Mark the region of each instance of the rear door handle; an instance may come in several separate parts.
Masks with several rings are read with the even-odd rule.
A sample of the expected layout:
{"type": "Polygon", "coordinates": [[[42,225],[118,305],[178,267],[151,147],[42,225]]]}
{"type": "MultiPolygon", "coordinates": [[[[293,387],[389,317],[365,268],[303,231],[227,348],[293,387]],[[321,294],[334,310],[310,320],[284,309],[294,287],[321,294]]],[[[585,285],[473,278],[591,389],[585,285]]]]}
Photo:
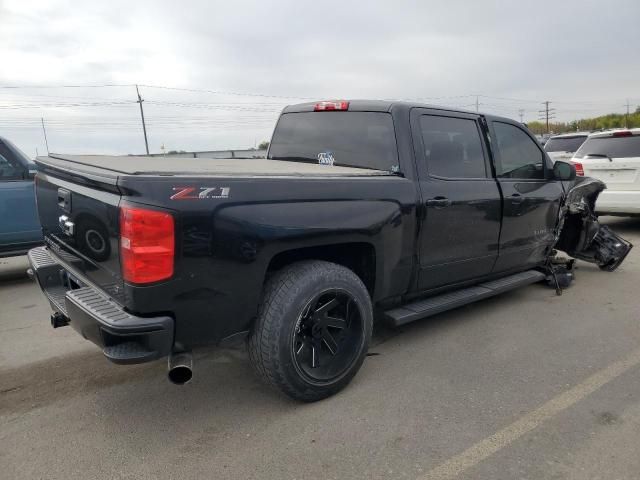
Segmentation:
{"type": "Polygon", "coordinates": [[[523,203],[524,199],[520,194],[516,193],[515,193],[510,196],[510,199],[513,204],[519,204],[523,203]]]}
{"type": "Polygon", "coordinates": [[[443,208],[451,205],[451,201],[445,197],[444,197],[439,196],[432,199],[429,199],[425,202],[427,207],[443,208]]]}

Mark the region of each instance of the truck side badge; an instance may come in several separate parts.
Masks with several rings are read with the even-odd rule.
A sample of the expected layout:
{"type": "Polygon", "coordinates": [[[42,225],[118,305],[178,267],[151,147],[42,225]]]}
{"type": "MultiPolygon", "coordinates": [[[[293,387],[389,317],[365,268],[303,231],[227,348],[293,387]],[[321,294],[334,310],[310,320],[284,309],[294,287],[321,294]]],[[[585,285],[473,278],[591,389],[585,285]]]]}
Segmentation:
{"type": "Polygon", "coordinates": [[[230,187],[173,187],[172,189],[175,193],[169,197],[171,200],[204,199],[224,199],[229,198],[230,192],[230,187]]]}

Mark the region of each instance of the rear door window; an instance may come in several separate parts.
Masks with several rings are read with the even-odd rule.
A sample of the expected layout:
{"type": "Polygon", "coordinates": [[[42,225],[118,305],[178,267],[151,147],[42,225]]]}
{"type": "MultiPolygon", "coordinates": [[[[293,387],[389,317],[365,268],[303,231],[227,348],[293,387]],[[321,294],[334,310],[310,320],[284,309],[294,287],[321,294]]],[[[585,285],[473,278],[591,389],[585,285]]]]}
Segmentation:
{"type": "Polygon", "coordinates": [[[295,161],[391,171],[398,171],[398,158],[394,127],[391,114],[383,112],[364,112],[337,111],[333,112],[314,112],[288,113],[281,116],[275,129],[269,151],[269,158],[275,160],[295,161]]]}
{"type": "Polygon", "coordinates": [[[585,142],[587,136],[576,136],[574,137],[570,137],[552,138],[548,140],[544,147],[545,151],[550,152],[567,152],[571,153],[577,151],[580,146],[585,142]]]}
{"type": "Polygon", "coordinates": [[[448,178],[486,178],[486,167],[479,130],[475,120],[432,115],[420,115],[420,126],[428,173],[432,176],[448,178]]]}
{"type": "Polygon", "coordinates": [[[544,155],[537,144],[529,135],[519,128],[513,125],[501,122],[493,122],[493,127],[495,132],[497,148],[499,152],[499,157],[496,162],[496,166],[497,176],[503,178],[528,179],[545,179],[544,166],[544,155]]]}
{"type": "Polygon", "coordinates": [[[574,157],[581,158],[590,155],[605,155],[612,158],[621,158],[640,157],[640,135],[635,135],[631,136],[607,137],[593,137],[588,139],[580,148],[576,153],[574,157]]]}

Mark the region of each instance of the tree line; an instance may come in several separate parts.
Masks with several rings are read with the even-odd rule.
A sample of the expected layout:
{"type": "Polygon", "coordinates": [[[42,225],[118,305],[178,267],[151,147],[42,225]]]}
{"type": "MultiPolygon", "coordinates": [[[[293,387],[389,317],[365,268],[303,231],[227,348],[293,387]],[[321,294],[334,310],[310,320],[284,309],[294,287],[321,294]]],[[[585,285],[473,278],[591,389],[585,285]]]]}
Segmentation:
{"type": "MultiPolygon", "coordinates": [[[[576,131],[589,131],[616,128],[635,128],[640,127],[640,106],[635,111],[627,116],[626,114],[618,114],[614,113],[592,118],[588,118],[576,120],[569,122],[549,122],[549,131],[553,133],[564,133],[576,131]]],[[[547,133],[546,122],[534,121],[527,123],[528,128],[535,134],[542,134],[547,133]]]]}

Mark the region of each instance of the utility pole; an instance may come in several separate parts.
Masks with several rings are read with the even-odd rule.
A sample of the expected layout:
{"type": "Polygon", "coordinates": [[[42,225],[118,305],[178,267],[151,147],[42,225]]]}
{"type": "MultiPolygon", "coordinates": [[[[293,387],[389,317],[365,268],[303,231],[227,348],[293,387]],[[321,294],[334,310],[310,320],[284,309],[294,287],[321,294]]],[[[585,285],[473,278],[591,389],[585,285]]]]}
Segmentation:
{"type": "Polygon", "coordinates": [[[138,98],[137,103],[139,103],[140,110],[144,137],[145,142],[146,154],[149,155],[149,151],[146,127],[143,109],[142,102],[144,101],[141,97],[139,92],[138,85],[136,85],[136,89],[137,95],[138,98]]]}
{"type": "Polygon", "coordinates": [[[49,150],[48,143],[45,126],[43,117],[41,117],[41,120],[42,126],[45,142],[46,147],[47,151],[47,155],[49,155],[49,150]]]}
{"type": "Polygon", "coordinates": [[[524,109],[520,109],[519,108],[518,113],[520,117],[520,123],[524,123],[523,121],[524,111],[525,113],[524,109]]]}
{"type": "Polygon", "coordinates": [[[555,114],[555,109],[549,107],[549,106],[551,102],[550,101],[546,101],[542,103],[545,106],[544,110],[539,111],[540,117],[539,119],[545,121],[546,123],[546,133],[548,134],[550,133],[549,126],[549,121],[554,118],[555,114]]]}
{"type": "Polygon", "coordinates": [[[475,101],[476,112],[479,112],[479,97],[480,96],[476,95],[476,103],[475,101]]]}
{"type": "Polygon", "coordinates": [[[629,99],[627,99],[626,102],[626,109],[625,124],[625,128],[629,128],[629,122],[630,104],[629,99]]]}

